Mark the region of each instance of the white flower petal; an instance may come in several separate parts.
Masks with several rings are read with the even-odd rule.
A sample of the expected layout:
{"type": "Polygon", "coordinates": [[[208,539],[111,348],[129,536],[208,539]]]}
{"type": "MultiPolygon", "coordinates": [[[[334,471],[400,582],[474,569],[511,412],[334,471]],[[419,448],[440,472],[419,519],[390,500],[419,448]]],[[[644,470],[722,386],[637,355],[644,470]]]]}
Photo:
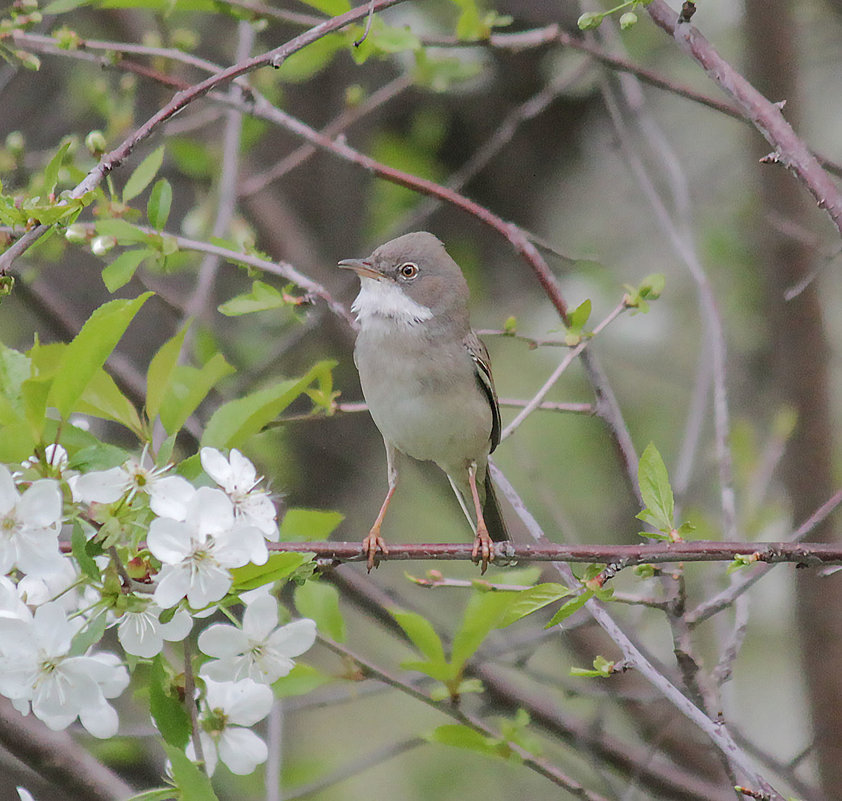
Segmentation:
{"type": "Polygon", "coordinates": [[[84,706],[79,712],[80,721],[87,731],[94,736],[101,739],[111,738],[117,734],[119,725],[117,711],[102,697],[97,704],[84,706]]]}
{"type": "Polygon", "coordinates": [[[203,447],[200,452],[200,458],[203,469],[216,483],[228,491],[232,490],[233,484],[233,476],[231,466],[228,461],[218,449],[207,447],[203,447]]]}
{"type": "Polygon", "coordinates": [[[288,624],[280,628],[269,637],[268,642],[271,647],[287,657],[295,657],[305,652],[314,644],[316,636],[316,625],[313,620],[305,618],[288,624]]]}
{"type": "Polygon", "coordinates": [[[267,593],[259,597],[246,606],[243,618],[243,630],[251,640],[264,641],[278,624],[278,604],[274,597],[267,593]]]}
{"type": "Polygon", "coordinates": [[[136,612],[128,612],[123,615],[118,627],[118,639],[126,652],[144,658],[150,658],[160,653],[163,648],[163,638],[157,616],[147,609],[136,612]]]}
{"type": "Polygon", "coordinates": [[[186,519],[189,503],[197,491],[195,487],[186,479],[180,476],[164,476],[149,483],[148,490],[150,507],[156,515],[182,521],[186,519]]]}
{"type": "Polygon", "coordinates": [[[256,470],[252,462],[236,449],[231,449],[229,460],[234,481],[234,490],[242,493],[249,492],[257,482],[258,479],[256,470]]]}
{"type": "Polygon", "coordinates": [[[268,754],[268,750],[265,742],[250,730],[239,727],[229,727],[224,730],[220,736],[218,745],[219,757],[234,774],[241,775],[249,775],[256,769],[257,765],[266,761],[268,754]]]}
{"type": "Polygon", "coordinates": [[[162,562],[166,564],[179,564],[191,551],[191,529],[187,524],[166,518],[156,518],[151,522],[147,536],[147,546],[153,555],[162,562]]]}
{"type": "Polygon", "coordinates": [[[10,472],[5,465],[0,464],[0,516],[4,516],[16,506],[20,497],[10,472]]]}
{"type": "MultiPolygon", "coordinates": [[[[210,778],[214,774],[218,760],[216,746],[210,736],[202,730],[199,735],[207,774],[210,778]]],[[[185,750],[187,757],[193,761],[197,761],[198,758],[194,749],[192,739],[185,750]]]]}
{"type": "Polygon", "coordinates": [[[251,562],[256,565],[264,565],[268,559],[268,551],[264,537],[260,530],[255,527],[237,524],[223,536],[218,537],[215,555],[220,563],[228,567],[239,567],[251,562]]]}
{"type": "Polygon", "coordinates": [[[195,530],[203,534],[211,534],[215,535],[229,530],[234,522],[234,511],[230,500],[226,494],[220,490],[207,487],[202,487],[197,490],[190,504],[189,512],[194,522],[195,530]]]}
{"type": "Polygon", "coordinates": [[[172,642],[179,642],[185,639],[192,629],[193,619],[191,615],[182,608],[176,611],[171,620],[165,623],[160,623],[160,630],[165,640],[172,642]]]}
{"type": "Polygon", "coordinates": [[[129,478],[126,472],[120,467],[115,467],[104,471],[94,471],[77,477],[72,485],[73,496],[75,500],[87,503],[98,503],[107,504],[115,502],[127,491],[129,484],[129,478]]]}
{"type": "Polygon", "coordinates": [[[189,568],[185,568],[180,565],[165,565],[158,575],[158,581],[153,596],[155,603],[165,609],[172,607],[186,595],[190,587],[190,575],[189,568]]]}
{"type": "Polygon", "coordinates": [[[244,632],[233,625],[220,623],[212,625],[200,633],[198,640],[198,647],[206,655],[219,658],[233,656],[244,652],[249,646],[248,638],[244,632]]]}
{"type": "Polygon", "coordinates": [[[53,526],[60,522],[62,510],[62,496],[58,482],[51,479],[41,479],[33,483],[24,493],[18,505],[18,510],[20,517],[29,528],[45,528],[53,526]]]}
{"type": "Polygon", "coordinates": [[[232,578],[228,570],[206,561],[199,566],[192,574],[193,579],[187,592],[188,601],[191,607],[199,609],[224,597],[231,585],[232,578]]]}

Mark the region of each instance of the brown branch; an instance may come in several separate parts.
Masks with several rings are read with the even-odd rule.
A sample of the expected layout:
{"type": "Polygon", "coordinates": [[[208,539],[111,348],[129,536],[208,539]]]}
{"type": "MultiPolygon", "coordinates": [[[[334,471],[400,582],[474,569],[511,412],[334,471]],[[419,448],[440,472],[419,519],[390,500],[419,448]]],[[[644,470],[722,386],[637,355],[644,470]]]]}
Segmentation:
{"type": "Polygon", "coordinates": [[[677,13],[662,0],[653,0],[645,7],[654,22],[676,40],[678,46],[699,63],[709,77],[733,99],[742,110],[743,114],[774,148],[777,160],[792,171],[815,199],[819,207],[826,210],[838,230],[842,233],[842,194],[811,152],[783,116],[781,106],[767,99],[726,61],[693,24],[679,23],[677,13]]]}
{"type": "Polygon", "coordinates": [[[67,794],[92,801],[117,801],[133,795],[134,791],[121,777],[99,762],[70,736],[67,731],[53,731],[33,716],[22,716],[6,698],[0,698],[0,741],[4,748],[57,787],[61,787],[67,794]]]}
{"type": "MultiPolygon", "coordinates": [[[[495,546],[495,555],[502,563],[519,562],[550,562],[607,564],[619,569],[637,565],[682,562],[729,562],[738,557],[750,557],[751,561],[770,564],[787,563],[810,566],[842,564],[842,544],[777,542],[739,542],[694,541],[690,542],[663,542],[635,545],[499,544],[495,546]]],[[[388,544],[388,554],[377,554],[381,561],[438,560],[463,561],[472,559],[472,543],[423,543],[419,544],[388,544]]],[[[271,552],[314,552],[316,559],[336,562],[350,562],[365,561],[365,556],[358,542],[282,542],[267,544],[271,552]]]]}

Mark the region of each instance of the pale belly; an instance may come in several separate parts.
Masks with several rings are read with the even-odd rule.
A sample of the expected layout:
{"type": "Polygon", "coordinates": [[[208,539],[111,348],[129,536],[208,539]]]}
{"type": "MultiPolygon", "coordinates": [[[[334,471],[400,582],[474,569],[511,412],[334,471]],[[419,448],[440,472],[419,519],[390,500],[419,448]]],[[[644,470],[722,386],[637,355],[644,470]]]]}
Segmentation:
{"type": "Polygon", "coordinates": [[[462,345],[457,343],[433,350],[429,341],[409,341],[403,342],[399,352],[404,358],[396,358],[394,349],[388,346],[358,349],[356,357],[363,391],[373,419],[385,439],[400,451],[416,459],[434,461],[448,472],[462,470],[471,461],[477,461],[483,468],[489,451],[493,417],[487,398],[477,382],[473,361],[462,345]]]}

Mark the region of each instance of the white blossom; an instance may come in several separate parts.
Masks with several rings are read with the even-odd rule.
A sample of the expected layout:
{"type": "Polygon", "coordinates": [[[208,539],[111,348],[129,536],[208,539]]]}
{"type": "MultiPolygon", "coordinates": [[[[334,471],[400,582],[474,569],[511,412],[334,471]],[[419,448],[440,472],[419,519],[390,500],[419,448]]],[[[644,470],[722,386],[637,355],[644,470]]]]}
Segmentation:
{"type": "Polygon", "coordinates": [[[41,479],[34,482],[20,495],[11,474],[5,466],[0,463],[0,574],[6,574],[15,567],[26,573],[44,574],[58,570],[62,559],[58,544],[58,535],[61,527],[62,507],[62,497],[58,482],[52,479],[41,479]]]}
{"type": "Polygon", "coordinates": [[[277,512],[268,492],[257,486],[262,480],[251,462],[236,449],[231,450],[228,459],[217,449],[205,447],[200,450],[200,457],[203,469],[224,491],[232,501],[237,518],[260,529],[266,538],[272,541],[279,540],[279,533],[276,521],[277,512]]]}
{"type": "Polygon", "coordinates": [[[0,618],[0,693],[10,698],[16,708],[26,714],[31,704],[32,713],[53,730],[64,729],[78,717],[83,726],[95,737],[106,738],[116,735],[118,727],[117,713],[107,700],[118,696],[130,682],[128,674],[115,655],[106,653],[70,657],[72,639],[78,627],[68,619],[60,604],[52,602],[40,606],[35,612],[0,618]]]}
{"type": "MultiPolygon", "coordinates": [[[[205,764],[209,775],[213,775],[218,757],[234,774],[247,775],[253,772],[258,764],[265,762],[269,751],[264,741],[248,728],[254,725],[268,715],[273,703],[273,696],[269,687],[247,679],[236,682],[218,682],[206,678],[206,695],[200,719],[200,737],[205,764]]],[[[196,755],[191,742],[186,751],[189,758],[196,760],[196,755]]]]}
{"type": "Polygon", "coordinates": [[[32,795],[29,791],[19,785],[16,789],[18,793],[20,801],[36,801],[32,795]]]}
{"type": "Polygon", "coordinates": [[[139,491],[148,495],[150,508],[157,515],[183,520],[184,509],[195,491],[193,485],[181,476],[165,476],[171,465],[158,468],[146,465],[146,451],[139,459],[129,459],[123,465],[102,471],[94,471],[74,477],[69,481],[74,499],[86,503],[111,504],[124,497],[131,500],[139,491]]]}
{"type": "Polygon", "coordinates": [[[205,487],[197,490],[185,508],[185,521],[162,517],[152,520],[146,542],[149,550],[164,565],[158,575],[154,599],[162,608],[169,608],[186,596],[190,605],[196,610],[222,598],[231,586],[232,580],[229,569],[250,563],[263,564],[269,559],[266,544],[259,528],[235,524],[233,507],[227,496],[221,491],[205,487]]]}
{"type": "Polygon", "coordinates": [[[219,681],[235,681],[245,678],[250,678],[258,683],[269,684],[288,674],[295,664],[292,658],[298,656],[308,650],[315,642],[316,630],[314,620],[302,619],[277,628],[278,610],[276,600],[266,592],[247,605],[243,618],[242,629],[230,624],[215,624],[202,631],[198,639],[198,647],[203,653],[217,658],[201,666],[201,675],[219,681]]]}
{"type": "Polygon", "coordinates": [[[183,640],[192,628],[192,616],[184,610],[178,609],[170,620],[162,624],[159,618],[163,610],[152,601],[135,610],[125,612],[121,618],[118,627],[118,639],[126,652],[144,658],[150,658],[162,652],[164,640],[175,642],[183,640]]]}

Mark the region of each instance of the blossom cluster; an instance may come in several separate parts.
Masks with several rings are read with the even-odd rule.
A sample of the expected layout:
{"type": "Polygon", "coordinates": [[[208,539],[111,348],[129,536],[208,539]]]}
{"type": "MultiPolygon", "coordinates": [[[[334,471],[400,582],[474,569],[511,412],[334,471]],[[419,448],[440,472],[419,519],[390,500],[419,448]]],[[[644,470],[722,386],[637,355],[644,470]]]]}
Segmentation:
{"type": "Polygon", "coordinates": [[[279,540],[275,506],[251,462],[235,449],[227,456],[214,448],[203,448],[199,456],[205,476],[217,486],[197,486],[167,468],[153,466],[146,453],[109,469],[81,472],[72,468],[63,447],[53,444],[42,457],[31,457],[14,473],[0,463],[0,692],[23,714],[33,714],[53,730],[63,729],[78,721],[94,737],[107,738],[119,733],[118,713],[113,703],[130,684],[131,668],[164,652],[166,642],[177,643],[197,634],[199,657],[196,697],[186,701],[197,705],[199,726],[186,750],[192,759],[198,743],[209,775],[221,759],[233,773],[248,774],[266,759],[266,745],[250,728],[269,714],[273,703],[272,683],[291,672],[295,658],[313,646],[316,624],[308,618],[280,625],[279,604],[267,585],[238,596],[232,593],[234,568],[267,563],[267,542],[279,540]],[[99,643],[107,629],[114,627],[123,655],[99,648],[99,643]],[[220,608],[232,623],[205,623],[220,608]],[[229,607],[239,601],[244,606],[241,624],[229,607]]]}

